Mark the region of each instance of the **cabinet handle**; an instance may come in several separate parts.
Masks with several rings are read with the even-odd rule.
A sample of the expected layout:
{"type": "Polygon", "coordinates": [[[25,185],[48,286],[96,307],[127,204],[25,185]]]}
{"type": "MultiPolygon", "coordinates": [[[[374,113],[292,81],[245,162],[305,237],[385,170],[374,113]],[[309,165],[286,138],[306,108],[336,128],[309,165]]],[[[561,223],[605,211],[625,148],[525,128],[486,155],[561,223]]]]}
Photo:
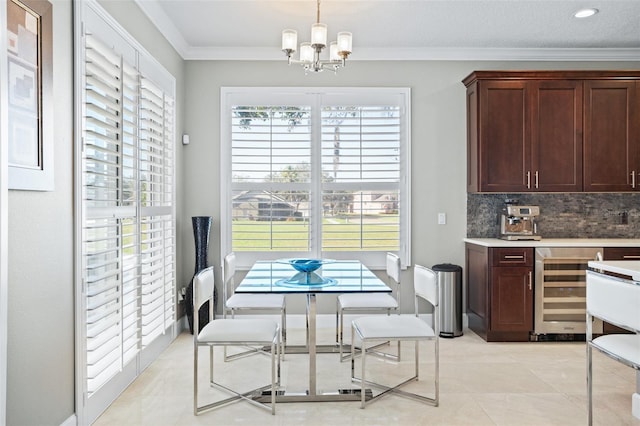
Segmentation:
{"type": "Polygon", "coordinates": [[[635,171],[632,171],[631,174],[631,184],[632,188],[636,189],[635,188],[635,171]]]}
{"type": "Polygon", "coordinates": [[[529,284],[529,289],[531,292],[532,288],[532,272],[530,271],[528,272],[529,284]]]}
{"type": "Polygon", "coordinates": [[[527,189],[530,189],[530,179],[531,181],[530,171],[527,171],[526,175],[527,177],[527,189]]]}
{"type": "Polygon", "coordinates": [[[535,187],[536,189],[539,188],[538,179],[538,171],[536,171],[535,174],[535,187]]]}
{"type": "Polygon", "coordinates": [[[505,254],[504,259],[513,259],[524,260],[524,255],[506,255],[505,254]]]}
{"type": "Polygon", "coordinates": [[[625,255],[624,254],[623,259],[640,259],[640,255],[625,255]]]}

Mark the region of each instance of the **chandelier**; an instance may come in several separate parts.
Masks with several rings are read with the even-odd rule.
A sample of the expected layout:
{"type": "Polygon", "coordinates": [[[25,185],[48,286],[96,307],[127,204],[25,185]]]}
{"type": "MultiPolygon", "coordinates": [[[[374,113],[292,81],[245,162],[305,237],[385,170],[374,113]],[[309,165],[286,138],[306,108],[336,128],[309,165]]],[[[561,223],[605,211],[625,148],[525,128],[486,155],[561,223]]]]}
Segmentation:
{"type": "Polygon", "coordinates": [[[340,67],[344,67],[347,59],[352,50],[352,34],[349,32],[339,32],[337,35],[337,41],[330,42],[329,49],[329,60],[321,59],[320,55],[327,45],[327,25],[320,22],[320,0],[317,0],[317,16],[316,23],[311,26],[311,41],[301,43],[299,59],[292,58],[292,54],[296,52],[297,46],[297,31],[289,29],[282,30],[282,50],[287,56],[289,66],[292,63],[302,65],[306,74],[309,72],[320,72],[326,69],[336,72],[340,67]]]}

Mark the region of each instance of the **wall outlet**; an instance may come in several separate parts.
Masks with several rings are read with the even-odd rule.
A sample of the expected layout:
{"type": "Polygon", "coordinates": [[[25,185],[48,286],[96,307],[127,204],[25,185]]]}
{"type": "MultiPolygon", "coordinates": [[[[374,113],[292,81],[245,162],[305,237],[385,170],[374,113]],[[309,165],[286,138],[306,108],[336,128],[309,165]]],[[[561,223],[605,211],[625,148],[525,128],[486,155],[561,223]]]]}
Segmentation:
{"type": "Polygon", "coordinates": [[[446,213],[438,213],[438,223],[439,225],[443,225],[446,224],[446,213]]]}

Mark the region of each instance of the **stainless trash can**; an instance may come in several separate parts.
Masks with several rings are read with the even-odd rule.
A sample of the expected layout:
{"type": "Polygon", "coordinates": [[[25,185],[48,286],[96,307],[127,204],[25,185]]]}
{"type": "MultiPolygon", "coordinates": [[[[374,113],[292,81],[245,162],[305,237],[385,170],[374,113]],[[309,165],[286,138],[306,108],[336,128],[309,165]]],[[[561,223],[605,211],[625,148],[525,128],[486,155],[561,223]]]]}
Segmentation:
{"type": "Polygon", "coordinates": [[[432,267],[432,270],[437,273],[440,292],[439,300],[440,306],[440,337],[457,337],[463,334],[462,330],[463,326],[462,315],[462,267],[452,264],[437,264],[432,267]]]}

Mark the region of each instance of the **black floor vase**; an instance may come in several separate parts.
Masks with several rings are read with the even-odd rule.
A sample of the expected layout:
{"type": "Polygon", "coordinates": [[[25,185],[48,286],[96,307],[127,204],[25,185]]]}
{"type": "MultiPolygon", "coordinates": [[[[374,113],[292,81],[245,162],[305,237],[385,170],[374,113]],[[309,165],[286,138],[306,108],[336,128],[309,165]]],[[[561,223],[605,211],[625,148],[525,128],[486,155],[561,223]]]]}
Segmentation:
{"type": "MultiPolygon", "coordinates": [[[[195,269],[194,276],[202,270],[208,267],[209,236],[212,223],[212,217],[208,216],[193,216],[192,220],[195,248],[195,269]]],[[[185,298],[187,316],[191,335],[194,331],[193,326],[193,279],[188,285],[185,298]]],[[[200,308],[198,315],[199,331],[209,322],[209,301],[200,308]]],[[[214,290],[214,311],[215,313],[216,295],[214,290]]]]}

